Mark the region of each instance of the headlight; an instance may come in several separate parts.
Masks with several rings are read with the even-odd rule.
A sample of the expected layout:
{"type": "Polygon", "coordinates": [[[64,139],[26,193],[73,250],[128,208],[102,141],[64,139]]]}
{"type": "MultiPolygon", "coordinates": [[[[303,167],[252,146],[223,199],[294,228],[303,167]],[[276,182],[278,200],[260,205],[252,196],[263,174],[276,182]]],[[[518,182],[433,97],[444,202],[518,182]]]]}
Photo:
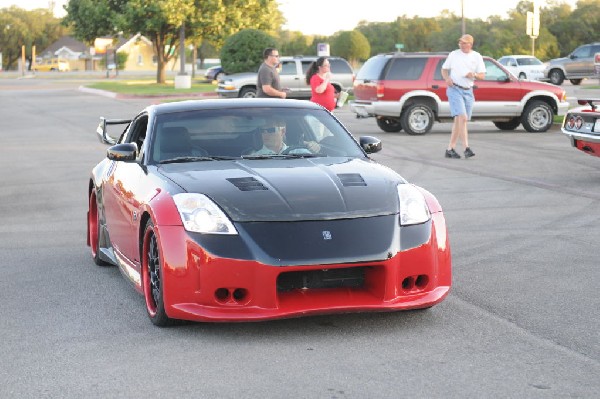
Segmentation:
{"type": "Polygon", "coordinates": [[[430,213],[423,195],[417,188],[410,184],[401,184],[397,186],[400,205],[400,224],[404,226],[424,223],[430,219],[430,213]]]}
{"type": "Polygon", "coordinates": [[[225,213],[210,199],[204,195],[200,194],[193,194],[183,193],[174,195],[173,198],[177,207],[185,229],[191,232],[196,232],[210,234],[220,234],[237,235],[237,231],[225,213]]]}

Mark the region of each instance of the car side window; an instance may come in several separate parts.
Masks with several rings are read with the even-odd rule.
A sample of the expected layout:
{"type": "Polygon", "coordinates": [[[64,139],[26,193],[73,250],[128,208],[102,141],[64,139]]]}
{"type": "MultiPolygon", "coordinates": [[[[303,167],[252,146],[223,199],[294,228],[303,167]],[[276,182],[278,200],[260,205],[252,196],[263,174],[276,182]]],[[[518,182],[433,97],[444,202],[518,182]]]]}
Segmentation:
{"type": "Polygon", "coordinates": [[[127,141],[131,143],[136,143],[138,148],[138,159],[142,160],[143,154],[143,144],[146,137],[148,115],[143,115],[131,122],[131,125],[128,136],[127,141]]]}
{"type": "Polygon", "coordinates": [[[577,58],[584,58],[592,56],[590,54],[591,46],[583,46],[577,49],[573,52],[573,56],[577,58]]]}
{"type": "Polygon", "coordinates": [[[486,70],[485,75],[485,81],[505,81],[508,79],[508,75],[497,65],[489,60],[484,60],[486,70]]]}
{"type": "Polygon", "coordinates": [[[339,59],[333,59],[329,58],[330,65],[330,69],[332,73],[337,74],[352,74],[353,72],[352,68],[350,66],[346,61],[339,59]]]}
{"type": "Polygon", "coordinates": [[[283,61],[282,64],[282,68],[280,74],[281,75],[295,75],[297,74],[296,65],[295,61],[283,61]]]}
{"type": "Polygon", "coordinates": [[[439,59],[434,72],[434,76],[433,79],[436,80],[444,80],[442,75],[441,72],[442,67],[445,60],[445,58],[440,58],[442,59],[439,59]]]}
{"type": "Polygon", "coordinates": [[[388,64],[388,70],[385,79],[388,80],[418,80],[424,71],[427,58],[395,58],[392,63],[388,64]]]}
{"type": "Polygon", "coordinates": [[[301,62],[302,70],[302,71],[305,76],[308,70],[313,61],[309,61],[305,60],[301,62]]]}

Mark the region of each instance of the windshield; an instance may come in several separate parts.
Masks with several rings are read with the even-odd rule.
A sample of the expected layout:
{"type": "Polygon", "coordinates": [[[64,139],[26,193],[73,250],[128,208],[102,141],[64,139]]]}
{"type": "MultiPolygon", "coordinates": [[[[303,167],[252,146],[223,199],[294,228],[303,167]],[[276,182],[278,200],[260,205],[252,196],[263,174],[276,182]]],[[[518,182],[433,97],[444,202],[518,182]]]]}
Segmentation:
{"type": "Polygon", "coordinates": [[[533,58],[519,58],[517,59],[517,63],[522,66],[538,65],[542,65],[542,63],[539,59],[535,58],[531,57],[533,58]]]}
{"type": "Polygon", "coordinates": [[[365,157],[364,152],[340,123],[326,110],[290,108],[248,108],[196,110],[159,115],[156,120],[150,153],[151,163],[217,161],[237,159],[279,159],[335,156],[340,157],[365,157]]]}

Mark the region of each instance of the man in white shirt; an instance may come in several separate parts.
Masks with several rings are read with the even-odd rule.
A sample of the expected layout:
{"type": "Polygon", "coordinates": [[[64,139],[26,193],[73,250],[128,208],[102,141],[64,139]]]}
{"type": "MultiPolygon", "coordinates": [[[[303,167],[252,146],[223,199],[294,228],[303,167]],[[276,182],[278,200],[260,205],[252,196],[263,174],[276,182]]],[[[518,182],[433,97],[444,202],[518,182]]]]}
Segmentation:
{"type": "Polygon", "coordinates": [[[455,151],[455,147],[459,139],[462,141],[465,148],[464,153],[466,159],[475,155],[469,146],[468,139],[467,122],[470,120],[474,101],[473,88],[474,81],[478,79],[481,80],[485,78],[485,67],[482,56],[477,52],[472,50],[473,42],[473,36],[466,34],[459,39],[459,49],[452,51],[442,66],[442,75],[447,85],[447,95],[451,112],[454,119],[449,145],[445,153],[445,157],[457,159],[462,157],[455,151]]]}

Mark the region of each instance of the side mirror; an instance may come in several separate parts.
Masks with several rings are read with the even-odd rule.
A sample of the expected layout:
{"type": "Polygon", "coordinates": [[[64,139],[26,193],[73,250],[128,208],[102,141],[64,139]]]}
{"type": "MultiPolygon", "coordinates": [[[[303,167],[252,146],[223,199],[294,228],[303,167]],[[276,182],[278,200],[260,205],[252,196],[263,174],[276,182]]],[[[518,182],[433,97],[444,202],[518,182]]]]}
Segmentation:
{"type": "Polygon", "coordinates": [[[122,143],[109,147],[107,151],[107,157],[109,160],[120,161],[135,161],[137,157],[138,148],[136,143],[122,143]]]}
{"type": "Polygon", "coordinates": [[[382,150],[382,145],[381,141],[377,138],[370,136],[361,136],[359,139],[360,145],[364,151],[368,154],[374,153],[378,152],[382,150]]]}

